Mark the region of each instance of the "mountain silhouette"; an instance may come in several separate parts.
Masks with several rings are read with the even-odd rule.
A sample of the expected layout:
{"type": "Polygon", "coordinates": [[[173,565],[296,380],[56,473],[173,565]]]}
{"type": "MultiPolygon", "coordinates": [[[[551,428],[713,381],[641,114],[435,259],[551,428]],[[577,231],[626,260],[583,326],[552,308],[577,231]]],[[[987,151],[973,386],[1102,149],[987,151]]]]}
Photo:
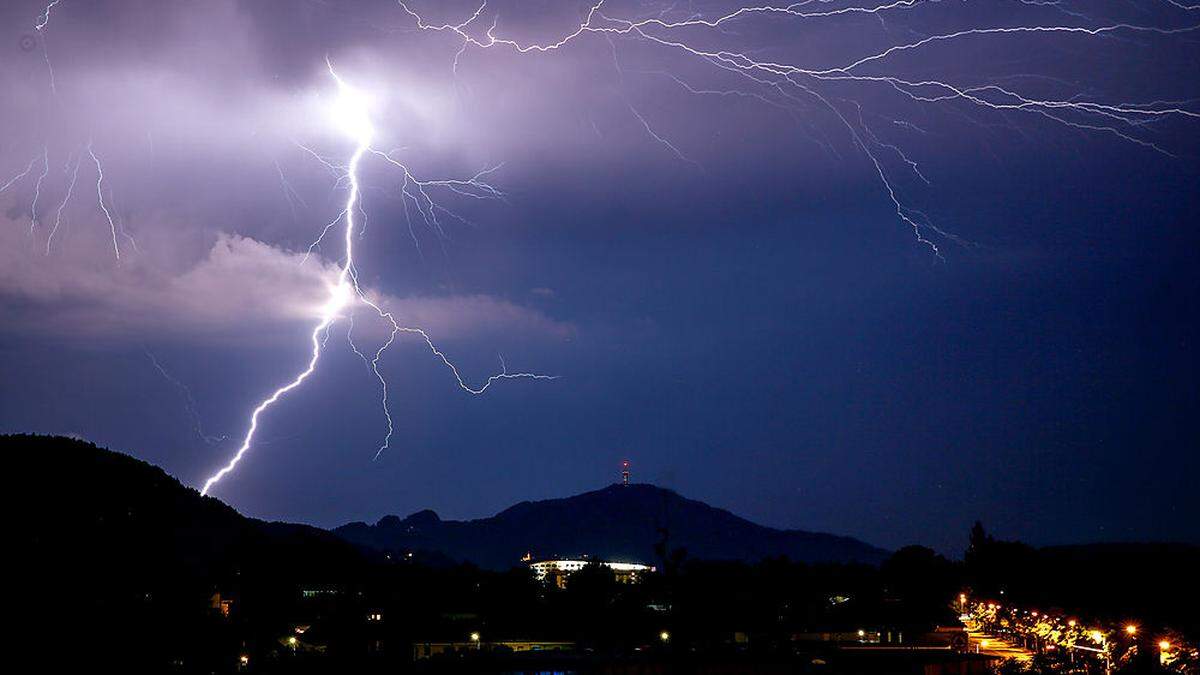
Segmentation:
{"type": "Polygon", "coordinates": [[[223,585],[257,575],[291,580],[324,574],[324,570],[353,568],[363,562],[363,552],[323,530],[305,525],[273,523],[247,518],[217,499],[203,496],[154,465],[72,438],[26,435],[0,435],[0,447],[10,472],[9,495],[21,510],[12,512],[20,560],[41,576],[63,567],[59,587],[127,589],[133,594],[152,595],[154,591],[188,585],[223,585]]]}
{"type": "Polygon", "coordinates": [[[851,562],[877,564],[885,559],[889,552],[852,538],[797,530],[782,530],[758,525],[722,509],[680,496],[676,492],[649,484],[616,485],[562,499],[521,502],[489,518],[466,521],[446,521],[426,509],[402,519],[392,514],[371,525],[359,521],[336,528],[333,532],[356,544],[402,554],[435,552],[456,561],[469,561],[486,568],[505,569],[517,564],[527,552],[538,558],[590,556],[601,559],[657,564],[662,552],[683,549],[689,559],[754,561],[781,556],[804,562],[851,562]]]}

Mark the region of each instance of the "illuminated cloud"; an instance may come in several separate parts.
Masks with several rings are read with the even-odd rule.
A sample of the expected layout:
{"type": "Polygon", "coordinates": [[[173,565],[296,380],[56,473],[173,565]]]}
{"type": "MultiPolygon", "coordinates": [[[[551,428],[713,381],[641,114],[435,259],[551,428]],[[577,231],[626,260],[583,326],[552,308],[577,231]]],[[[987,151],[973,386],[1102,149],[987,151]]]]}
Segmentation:
{"type": "MultiPolygon", "coordinates": [[[[314,256],[302,263],[303,253],[292,252],[243,236],[221,233],[201,257],[176,271],[164,260],[152,260],[146,255],[131,255],[118,267],[111,258],[69,247],[48,257],[32,251],[24,231],[12,223],[5,223],[0,256],[0,307],[10,319],[4,326],[9,331],[94,338],[214,338],[224,341],[295,340],[316,317],[338,272],[334,264],[314,256]]],[[[441,297],[372,296],[373,300],[411,324],[447,340],[467,340],[483,334],[510,334],[530,339],[566,337],[574,328],[531,309],[492,296],[479,294],[441,297]]],[[[365,338],[377,337],[384,330],[365,322],[356,330],[365,338]]]]}

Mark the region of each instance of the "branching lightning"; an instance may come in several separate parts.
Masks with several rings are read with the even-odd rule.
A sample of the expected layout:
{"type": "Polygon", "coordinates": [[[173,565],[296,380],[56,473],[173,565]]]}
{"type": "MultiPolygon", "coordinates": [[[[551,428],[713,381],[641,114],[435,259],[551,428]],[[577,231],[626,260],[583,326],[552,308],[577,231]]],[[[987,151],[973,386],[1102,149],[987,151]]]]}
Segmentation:
{"type": "Polygon", "coordinates": [[[42,31],[47,26],[50,20],[52,11],[62,0],[51,0],[37,20],[35,24],[35,30],[42,31]]]}
{"type": "Polygon", "coordinates": [[[198,438],[208,445],[217,445],[225,441],[228,437],[224,435],[216,436],[207,434],[204,430],[200,415],[193,395],[190,388],[166,369],[149,349],[143,348],[155,371],[179,391],[184,403],[185,409],[192,423],[193,431],[198,438]]]}
{"type": "Polygon", "coordinates": [[[9,179],[4,185],[0,186],[0,193],[3,193],[29,175],[40,158],[40,156],[35,156],[23,171],[18,173],[9,179]]]}
{"type": "Polygon", "coordinates": [[[71,176],[66,193],[56,212],[54,225],[47,235],[45,248],[47,256],[50,254],[52,243],[54,238],[57,233],[62,222],[63,213],[70,201],[78,179],[79,169],[82,159],[82,151],[76,155],[73,169],[71,169],[69,160],[67,166],[71,171],[71,176]]]}
{"type": "MultiPolygon", "coordinates": [[[[387,434],[375,456],[377,458],[389,447],[395,424],[388,408],[387,383],[379,368],[380,359],[401,333],[418,336],[430,350],[451,372],[461,390],[474,395],[483,394],[494,382],[504,379],[556,379],[552,376],[533,373],[509,373],[506,367],[477,388],[465,383],[458,370],[423,329],[402,325],[393,314],[371,299],[359,284],[354,254],[354,244],[358,223],[356,216],[361,210],[360,164],[367,156],[377,156],[403,170],[402,197],[420,204],[417,208],[430,225],[438,227],[437,214],[441,210],[426,191],[433,186],[444,187],[459,194],[474,197],[501,197],[502,193],[482,180],[487,172],[482,172],[469,179],[459,180],[424,181],[416,179],[406,167],[387,153],[371,148],[375,133],[365,95],[346,82],[327,58],[328,73],[337,86],[338,95],[333,112],[333,119],[341,131],[355,141],[354,149],[339,180],[345,179],[348,187],[346,200],[338,218],[325,227],[319,238],[309,248],[309,254],[338,222],[342,223],[343,258],[335,281],[330,287],[328,300],[321,310],[319,320],[310,333],[311,352],[306,367],[291,380],[258,404],[251,413],[249,428],[233,458],[223,467],[205,481],[200,494],[208,494],[211,488],[235,468],[252,446],[261,415],[288,393],[303,384],[315,371],[327,341],[330,328],[356,301],[370,308],[391,327],[389,336],[375,352],[368,364],[381,387],[381,406],[387,422],[387,434]]],[[[339,167],[309,150],[327,168],[338,172],[339,167]]],[[[352,341],[349,330],[347,334],[351,348],[366,361],[365,356],[352,341]]]]}
{"type": "MultiPolygon", "coordinates": [[[[737,92],[745,96],[765,98],[790,108],[811,100],[834,115],[844,126],[854,144],[869,160],[899,219],[913,231],[916,240],[941,258],[937,244],[925,235],[927,231],[953,241],[962,241],[937,227],[902,201],[879,150],[891,151],[924,184],[930,181],[898,146],[880,141],[861,119],[861,109],[856,102],[858,122],[852,121],[830,95],[817,90],[820,85],[837,82],[850,82],[888,87],[920,105],[958,101],[992,112],[1012,111],[1033,114],[1076,130],[1106,133],[1169,156],[1169,151],[1138,135],[1138,129],[1154,118],[1171,116],[1197,118],[1200,113],[1172,102],[1112,103],[1076,97],[1065,99],[1038,99],[997,83],[966,85],[939,79],[910,79],[899,75],[863,73],[867,66],[885,70],[896,54],[923,50],[937,44],[1020,35],[1072,35],[1089,38],[1122,33],[1169,36],[1200,31],[1200,24],[1173,29],[1119,22],[1100,26],[1034,25],[972,28],[928,36],[861,56],[840,66],[820,68],[759,59],[738,50],[703,48],[687,38],[691,31],[709,31],[709,36],[725,36],[728,26],[755,15],[793,21],[814,21],[852,14],[873,15],[882,20],[887,13],[912,10],[927,3],[916,0],[895,0],[878,4],[829,8],[826,1],[803,0],[785,6],[763,5],[738,7],[712,19],[693,14],[681,20],[666,19],[667,11],[647,18],[630,19],[608,16],[602,11],[607,1],[597,0],[589,6],[581,22],[555,39],[543,42],[524,42],[497,35],[497,17],[483,34],[468,29],[486,12],[486,0],[466,20],[458,24],[429,22],[405,0],[397,0],[398,7],[422,30],[452,34],[460,43],[454,57],[455,73],[467,48],[506,48],[521,54],[555,52],[589,35],[633,39],[701,60],[717,69],[740,76],[757,89],[737,92]]],[[[679,148],[651,129],[643,115],[629,107],[655,140],[686,160],[679,148]]],[[[677,76],[668,76],[690,93],[731,93],[696,90],[677,76]]],[[[1067,16],[1087,21],[1086,16],[1052,4],[1067,16]]],[[[1200,8],[1173,0],[1166,2],[1188,12],[1200,8]]],[[[1037,7],[1049,3],[1019,0],[1020,4],[1037,7]]]]}
{"type": "Polygon", "coordinates": [[[38,223],[38,213],[37,208],[41,193],[42,185],[46,177],[49,173],[49,153],[48,146],[44,148],[43,157],[43,171],[36,181],[34,195],[31,205],[30,220],[30,233],[32,234],[38,223]]]}
{"type": "Polygon", "coordinates": [[[57,88],[53,66],[49,56],[48,48],[46,42],[44,32],[49,23],[53,9],[62,1],[60,0],[51,0],[37,19],[34,26],[40,37],[41,46],[44,60],[47,68],[50,90],[57,95],[57,88]]]}
{"type": "MultiPolygon", "coordinates": [[[[1099,23],[1062,3],[1048,0],[1014,0],[1020,11],[1054,8],[1056,22],[998,26],[980,26],[898,40],[881,49],[872,48],[831,66],[766,59],[761,50],[730,47],[741,21],[816,22],[857,15],[877,19],[890,36],[895,16],[938,5],[942,0],[876,0],[871,4],[844,4],[826,0],[802,0],[790,4],[741,6],[710,17],[690,10],[685,16],[671,7],[644,17],[609,16],[607,0],[589,0],[581,19],[552,39],[526,42],[502,35],[499,13],[490,14],[486,0],[456,24],[429,21],[407,0],[396,0],[401,12],[418,30],[443,35],[455,42],[449,68],[457,76],[470,50],[506,50],[531,57],[548,55],[590,38],[608,41],[618,76],[624,76],[617,54],[617,41],[634,41],[667,54],[684,57],[737,80],[735,87],[700,87],[666,70],[639,72],[665,78],[693,96],[740,96],[786,111],[800,123],[814,109],[832,117],[837,131],[863,157],[899,224],[911,230],[915,243],[941,258],[944,241],[970,245],[906,201],[903,178],[910,176],[925,188],[935,182],[914,156],[886,133],[859,101],[845,98],[840,85],[855,85],[898,95],[915,106],[992,115],[1015,129],[1009,118],[1025,115],[1078,132],[1101,134],[1171,157],[1172,151],[1152,134],[1154,123],[1167,119],[1200,120],[1193,100],[1110,101],[1085,93],[1056,98],[1034,95],[1024,76],[992,81],[962,81],[946,76],[907,76],[898,64],[902,55],[925,54],[942,46],[1022,38],[1095,40],[1123,36],[1162,38],[1200,33],[1200,24],[1169,28],[1123,22],[1099,23]]],[[[438,201],[441,196],[502,202],[507,195],[491,182],[500,164],[459,179],[432,179],[411,170],[400,151],[376,147],[369,98],[342,78],[327,58],[327,72],[337,91],[331,121],[354,145],[346,159],[331,159],[297,141],[296,146],[326,169],[346,195],[337,216],[323,225],[300,261],[304,265],[334,232],[341,235],[337,264],[337,271],[309,334],[309,354],[304,368],[252,408],[248,428],[231,460],[205,481],[201,491],[205,495],[237,466],[254,445],[262,416],[315,372],[336,321],[348,320],[347,341],[377,381],[387,430],[375,458],[390,447],[395,427],[381,364],[387,350],[403,337],[418,339],[449,370],[460,390],[478,396],[500,380],[555,378],[530,372],[510,372],[501,357],[501,370],[479,385],[471,386],[424,329],[407,326],[359,284],[354,244],[363,234],[365,216],[361,168],[372,160],[397,177],[398,194],[415,247],[421,249],[417,228],[422,226],[444,241],[448,223],[468,221],[438,201]],[[352,337],[356,309],[385,327],[388,337],[373,349],[360,349],[352,337]]],[[[48,255],[75,189],[85,152],[95,167],[95,197],[109,228],[115,260],[122,262],[121,236],[126,237],[136,253],[136,242],[118,225],[100,157],[90,141],[68,157],[69,183],[45,240],[48,255]]],[[[25,168],[0,186],[1,194],[33,175],[41,162],[29,209],[31,234],[38,229],[43,183],[50,173],[51,149],[44,146],[25,168]]],[[[680,161],[693,164],[685,143],[652,124],[652,116],[625,97],[621,102],[648,139],[680,161]]],[[[61,0],[50,0],[35,22],[48,72],[50,90],[58,93],[44,35],[61,0]]],[[[276,161],[275,170],[294,218],[306,204],[276,161]]],[[[1200,6],[1177,0],[1163,2],[1195,20],[1200,6]]],[[[912,121],[892,119],[887,122],[923,135],[923,129],[912,121]]],[[[838,154],[831,142],[816,141],[831,154],[838,154]]],[[[197,433],[204,437],[187,393],[197,433]]],[[[156,369],[173,381],[155,360],[156,369]]]]}

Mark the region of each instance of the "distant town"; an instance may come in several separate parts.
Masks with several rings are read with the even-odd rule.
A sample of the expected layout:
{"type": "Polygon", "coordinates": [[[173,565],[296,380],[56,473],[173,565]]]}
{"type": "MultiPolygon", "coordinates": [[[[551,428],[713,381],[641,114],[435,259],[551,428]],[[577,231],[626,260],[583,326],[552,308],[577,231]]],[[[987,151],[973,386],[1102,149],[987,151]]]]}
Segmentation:
{"type": "Polygon", "coordinates": [[[1200,673],[1196,614],[1200,548],[1182,544],[1124,544],[1038,548],[995,538],[978,522],[960,561],[916,545],[889,552],[839,536],[769,529],[660,488],[626,481],[574,497],[521,504],[481,521],[443,521],[430,512],[330,530],[252,520],[178,482],[149,464],[74,439],[4,435],[0,443],[24,475],[38,477],[18,532],[21,556],[16,598],[35,630],[27,649],[43,663],[121,664],[127,672],[228,673],[352,672],[357,673],[908,673],[926,675],[1009,673],[1200,673]],[[68,615],[70,651],[61,649],[64,633],[44,627],[63,625],[68,615]],[[753,554],[738,559],[730,542],[753,554]]]}

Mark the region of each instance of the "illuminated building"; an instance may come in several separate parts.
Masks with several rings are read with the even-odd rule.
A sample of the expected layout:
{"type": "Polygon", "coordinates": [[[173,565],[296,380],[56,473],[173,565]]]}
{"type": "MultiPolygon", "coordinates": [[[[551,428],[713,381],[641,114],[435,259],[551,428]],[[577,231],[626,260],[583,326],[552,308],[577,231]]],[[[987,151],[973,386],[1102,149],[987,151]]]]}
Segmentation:
{"type": "Polygon", "coordinates": [[[217,612],[224,618],[229,618],[233,607],[234,601],[229,595],[222,596],[221,592],[216,592],[210,598],[210,607],[217,612]]]}
{"type": "Polygon", "coordinates": [[[617,581],[623,583],[637,583],[642,575],[654,572],[654,567],[638,563],[598,561],[592,561],[580,559],[558,559],[533,562],[529,564],[539,582],[551,583],[560,588],[565,588],[567,577],[590,564],[598,564],[612,571],[617,581]]]}
{"type": "Polygon", "coordinates": [[[429,642],[413,644],[413,660],[422,660],[444,655],[469,653],[479,651],[495,651],[506,653],[572,651],[575,647],[575,642],[553,641],[510,640],[494,642],[481,642],[476,639],[464,642],[429,642]]]}

